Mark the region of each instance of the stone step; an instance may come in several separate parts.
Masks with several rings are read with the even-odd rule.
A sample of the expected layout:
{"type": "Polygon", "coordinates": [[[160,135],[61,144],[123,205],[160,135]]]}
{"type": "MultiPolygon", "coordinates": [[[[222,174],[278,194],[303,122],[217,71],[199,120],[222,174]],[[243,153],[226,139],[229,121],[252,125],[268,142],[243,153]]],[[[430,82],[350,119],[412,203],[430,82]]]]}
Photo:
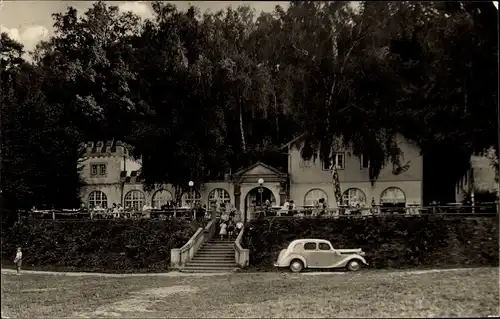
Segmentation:
{"type": "Polygon", "coordinates": [[[202,260],[230,260],[228,259],[234,260],[235,258],[234,254],[232,255],[194,255],[196,256],[192,259],[196,258],[202,260]]]}
{"type": "Polygon", "coordinates": [[[207,262],[196,262],[190,261],[184,266],[189,268],[192,267],[201,267],[209,269],[214,268],[230,268],[230,269],[238,267],[236,263],[234,261],[232,262],[219,263],[207,262]]]}
{"type": "Polygon", "coordinates": [[[234,245],[234,243],[225,244],[209,243],[205,243],[205,246],[218,247],[233,247],[234,245]]]}
{"type": "Polygon", "coordinates": [[[234,255],[234,249],[212,249],[202,248],[198,250],[198,252],[213,253],[217,254],[218,253],[233,253],[234,255]]]}
{"type": "Polygon", "coordinates": [[[218,248],[233,249],[234,245],[204,245],[200,247],[204,248],[218,248]]]}
{"type": "Polygon", "coordinates": [[[232,248],[235,246],[233,245],[214,244],[209,244],[207,245],[208,244],[201,246],[203,247],[207,247],[224,248],[232,248]]]}
{"type": "Polygon", "coordinates": [[[202,255],[197,254],[194,258],[208,259],[213,260],[224,260],[229,259],[233,260],[235,259],[235,255],[233,254],[222,255],[204,254],[200,254],[202,255]]]}
{"type": "Polygon", "coordinates": [[[234,254],[233,253],[231,254],[197,254],[193,257],[195,258],[208,259],[215,259],[219,260],[224,259],[229,259],[234,258],[234,254]]]}
{"type": "Polygon", "coordinates": [[[224,245],[233,245],[234,243],[234,241],[209,241],[205,243],[209,244],[224,245]]]}
{"type": "Polygon", "coordinates": [[[221,264],[217,264],[203,263],[192,264],[188,263],[183,266],[183,268],[194,269],[232,269],[240,267],[236,264],[237,263],[232,262],[234,263],[221,264]]]}
{"type": "Polygon", "coordinates": [[[235,262],[235,258],[234,257],[232,258],[216,259],[212,258],[198,258],[196,257],[191,260],[187,263],[205,263],[222,264],[233,263],[235,262]]]}
{"type": "Polygon", "coordinates": [[[197,269],[187,268],[183,268],[179,270],[181,271],[179,272],[188,273],[228,273],[236,271],[235,269],[205,269],[201,268],[197,269]]]}
{"type": "Polygon", "coordinates": [[[219,252],[234,253],[234,249],[225,249],[219,248],[221,249],[207,248],[202,248],[197,251],[199,252],[212,252],[217,253],[219,252]]]}

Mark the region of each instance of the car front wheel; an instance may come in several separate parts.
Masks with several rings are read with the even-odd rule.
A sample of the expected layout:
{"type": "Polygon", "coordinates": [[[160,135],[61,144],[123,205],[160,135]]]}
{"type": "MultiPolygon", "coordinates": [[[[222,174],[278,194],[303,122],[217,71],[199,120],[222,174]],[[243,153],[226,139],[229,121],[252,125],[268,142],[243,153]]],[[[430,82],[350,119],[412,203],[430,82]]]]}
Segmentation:
{"type": "Polygon", "coordinates": [[[303,270],[304,266],[301,260],[297,259],[294,259],[290,264],[290,270],[295,273],[299,273],[303,270]]]}
{"type": "Polygon", "coordinates": [[[357,260],[351,260],[347,265],[347,269],[350,271],[357,271],[361,269],[362,267],[361,261],[357,260]]]}

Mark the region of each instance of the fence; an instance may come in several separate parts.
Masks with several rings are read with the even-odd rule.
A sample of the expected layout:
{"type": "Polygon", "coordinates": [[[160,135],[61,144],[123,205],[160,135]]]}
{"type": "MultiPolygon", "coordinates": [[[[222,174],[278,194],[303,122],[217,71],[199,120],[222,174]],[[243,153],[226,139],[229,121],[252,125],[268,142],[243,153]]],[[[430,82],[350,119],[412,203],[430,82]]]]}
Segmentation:
{"type": "Polygon", "coordinates": [[[43,210],[22,211],[18,211],[18,219],[41,219],[64,220],[104,219],[172,219],[176,218],[189,219],[205,219],[205,212],[189,209],[180,208],[178,209],[159,210],[137,211],[125,211],[115,212],[107,210],[43,210]]]}
{"type": "MultiPolygon", "coordinates": [[[[292,218],[325,217],[337,218],[342,217],[379,216],[391,216],[395,215],[406,216],[431,215],[451,215],[472,216],[493,215],[497,214],[497,203],[485,203],[477,205],[445,205],[421,206],[399,207],[379,207],[381,206],[353,208],[345,207],[322,209],[318,208],[304,207],[287,211],[279,209],[264,209],[256,212],[256,218],[292,218]]],[[[207,211],[196,210],[185,208],[176,208],[178,209],[138,211],[130,211],[116,212],[108,211],[66,210],[18,211],[18,219],[24,218],[39,219],[65,220],[104,219],[124,218],[133,219],[204,219],[207,211]]]]}
{"type": "Polygon", "coordinates": [[[285,211],[286,210],[261,210],[256,212],[258,218],[312,218],[316,217],[331,218],[348,218],[368,216],[412,216],[435,215],[470,216],[489,216],[497,214],[497,203],[485,203],[480,205],[444,205],[401,207],[371,207],[349,208],[344,207],[324,209],[302,207],[302,208],[285,211]]]}

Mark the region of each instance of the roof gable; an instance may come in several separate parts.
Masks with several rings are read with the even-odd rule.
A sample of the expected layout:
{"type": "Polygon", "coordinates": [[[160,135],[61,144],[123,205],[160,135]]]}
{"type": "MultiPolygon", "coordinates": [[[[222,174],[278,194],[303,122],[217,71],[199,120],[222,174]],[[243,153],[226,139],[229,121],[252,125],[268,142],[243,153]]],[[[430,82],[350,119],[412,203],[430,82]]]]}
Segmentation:
{"type": "Polygon", "coordinates": [[[268,165],[261,162],[258,162],[246,168],[240,170],[233,175],[239,176],[264,175],[283,175],[284,173],[273,167],[268,165]]]}

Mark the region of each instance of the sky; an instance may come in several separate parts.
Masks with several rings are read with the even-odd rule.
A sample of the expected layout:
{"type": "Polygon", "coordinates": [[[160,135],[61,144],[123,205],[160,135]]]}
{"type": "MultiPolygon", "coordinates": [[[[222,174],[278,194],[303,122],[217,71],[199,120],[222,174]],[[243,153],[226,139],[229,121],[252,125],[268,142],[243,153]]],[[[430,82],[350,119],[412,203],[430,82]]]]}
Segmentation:
{"type": "MultiPolygon", "coordinates": [[[[20,42],[24,45],[27,52],[33,50],[37,43],[41,40],[47,39],[52,35],[53,27],[52,13],[64,12],[68,6],[72,6],[82,13],[92,6],[93,1],[26,1],[0,0],[0,32],[7,32],[10,37],[20,42]]],[[[289,2],[245,1],[169,1],[182,10],[187,9],[191,4],[200,8],[202,13],[208,10],[215,12],[228,6],[237,7],[243,4],[248,5],[254,8],[258,14],[262,11],[269,12],[273,11],[276,4],[286,8],[289,2]]],[[[131,11],[144,18],[151,17],[152,11],[151,6],[149,1],[104,1],[108,4],[117,6],[124,11],[131,11]]]]}

